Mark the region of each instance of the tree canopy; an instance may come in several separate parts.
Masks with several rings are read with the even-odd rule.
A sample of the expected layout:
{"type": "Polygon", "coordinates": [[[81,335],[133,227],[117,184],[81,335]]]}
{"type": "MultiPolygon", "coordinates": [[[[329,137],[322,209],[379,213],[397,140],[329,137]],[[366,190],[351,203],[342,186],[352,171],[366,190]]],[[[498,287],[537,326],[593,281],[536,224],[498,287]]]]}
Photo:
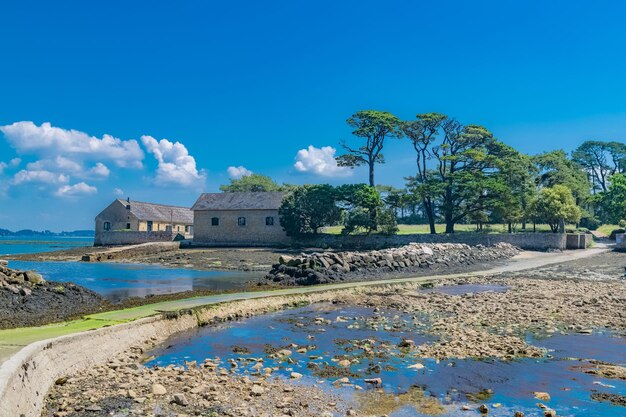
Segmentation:
{"type": "Polygon", "coordinates": [[[236,179],[231,179],[229,184],[220,186],[220,190],[223,192],[260,192],[283,191],[285,187],[278,184],[273,180],[270,177],[258,174],[252,174],[236,179]]]}

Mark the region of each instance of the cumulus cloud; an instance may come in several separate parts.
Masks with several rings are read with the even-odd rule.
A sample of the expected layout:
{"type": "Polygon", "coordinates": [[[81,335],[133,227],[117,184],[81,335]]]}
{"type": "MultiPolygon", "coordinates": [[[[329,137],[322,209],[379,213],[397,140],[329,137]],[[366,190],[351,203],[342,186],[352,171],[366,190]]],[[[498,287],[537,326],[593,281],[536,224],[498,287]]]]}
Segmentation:
{"type": "Polygon", "coordinates": [[[172,142],[166,139],[157,140],[153,137],[144,135],[141,140],[146,149],[149,153],[153,154],[158,163],[157,171],[155,179],[156,183],[162,185],[174,185],[189,186],[202,184],[206,178],[205,174],[197,170],[195,158],[190,155],[186,147],[181,142],[172,142]]]}
{"type": "Polygon", "coordinates": [[[67,197],[85,195],[94,194],[97,192],[97,188],[89,185],[84,182],[80,182],[73,185],[66,185],[62,186],[57,190],[55,194],[60,197],[67,197]]]}
{"type": "Polygon", "coordinates": [[[5,169],[17,167],[21,163],[21,159],[19,158],[12,158],[8,163],[6,162],[0,161],[0,174],[2,174],[5,169]]]}
{"type": "Polygon", "coordinates": [[[311,145],[306,149],[299,150],[295,158],[296,160],[294,167],[301,172],[307,172],[322,176],[331,177],[342,177],[351,175],[352,170],[347,167],[338,166],[335,157],[336,149],[330,146],[326,146],[321,148],[317,148],[311,145]]]}
{"type": "Polygon", "coordinates": [[[56,184],[64,184],[69,182],[69,176],[62,174],[56,173],[46,170],[37,169],[33,170],[29,169],[25,169],[16,173],[13,179],[12,183],[16,185],[27,183],[56,184]]]}
{"type": "Polygon", "coordinates": [[[228,175],[229,173],[230,178],[235,179],[239,179],[245,176],[249,176],[253,174],[253,172],[242,166],[234,167],[236,166],[231,166],[227,168],[228,175]]]}
{"type": "Polygon", "coordinates": [[[114,195],[118,196],[122,196],[124,195],[124,191],[120,188],[114,188],[113,193],[114,195]]]}
{"type": "Polygon", "coordinates": [[[74,161],[67,158],[60,156],[55,157],[57,158],[49,159],[44,159],[29,163],[26,166],[28,170],[46,170],[50,171],[77,174],[81,173],[83,169],[82,165],[74,161]]]}
{"type": "Polygon", "coordinates": [[[98,162],[95,166],[90,169],[89,173],[95,176],[100,177],[106,178],[110,175],[110,171],[108,167],[102,163],[98,162]]]}
{"type": "Polygon", "coordinates": [[[39,126],[31,121],[21,121],[8,125],[0,126],[0,130],[5,136],[10,145],[19,153],[35,155],[43,159],[54,159],[58,156],[71,156],[73,160],[77,159],[111,161],[119,167],[141,167],[144,154],[136,140],[121,140],[105,133],[100,139],[77,130],[69,130],[53,126],[47,122],[39,126]]]}

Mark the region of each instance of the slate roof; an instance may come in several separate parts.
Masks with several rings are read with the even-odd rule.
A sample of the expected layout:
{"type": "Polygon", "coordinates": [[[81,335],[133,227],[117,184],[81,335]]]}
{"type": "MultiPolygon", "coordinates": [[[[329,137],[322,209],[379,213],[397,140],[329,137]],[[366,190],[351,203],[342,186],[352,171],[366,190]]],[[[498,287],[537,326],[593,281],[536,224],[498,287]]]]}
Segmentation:
{"type": "Polygon", "coordinates": [[[224,193],[205,193],[201,195],[191,209],[192,211],[201,210],[277,210],[280,206],[285,195],[283,192],[228,192],[224,193]]]}
{"type": "Polygon", "coordinates": [[[118,199],[119,202],[125,206],[129,204],[131,208],[130,210],[139,220],[148,221],[154,221],[169,222],[193,225],[193,213],[189,208],[185,207],[165,205],[135,201],[131,200],[130,203],[122,199],[118,199]]]}

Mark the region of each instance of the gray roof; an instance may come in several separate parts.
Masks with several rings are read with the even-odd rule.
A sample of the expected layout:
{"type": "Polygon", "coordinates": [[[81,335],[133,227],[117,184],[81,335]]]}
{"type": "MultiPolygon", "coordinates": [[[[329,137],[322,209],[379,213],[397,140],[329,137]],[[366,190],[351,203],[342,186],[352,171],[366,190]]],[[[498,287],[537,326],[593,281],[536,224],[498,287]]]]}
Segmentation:
{"type": "Polygon", "coordinates": [[[194,210],[277,210],[280,206],[285,195],[283,192],[227,192],[225,193],[205,193],[201,195],[191,209],[194,210]]]}
{"type": "Polygon", "coordinates": [[[125,206],[130,204],[130,212],[140,220],[149,221],[157,221],[189,224],[193,224],[193,213],[189,208],[185,207],[165,205],[135,201],[131,200],[130,203],[122,199],[117,200],[125,206]]]}

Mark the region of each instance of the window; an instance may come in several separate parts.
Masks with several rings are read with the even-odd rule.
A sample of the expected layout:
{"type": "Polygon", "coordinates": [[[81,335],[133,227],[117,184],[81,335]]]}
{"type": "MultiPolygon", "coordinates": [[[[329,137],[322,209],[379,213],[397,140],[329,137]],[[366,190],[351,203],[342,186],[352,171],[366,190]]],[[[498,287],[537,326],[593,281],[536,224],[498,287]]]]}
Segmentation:
{"type": "Polygon", "coordinates": [[[104,221],[103,228],[106,232],[107,231],[111,229],[111,223],[107,221],[105,223],[104,221]]]}
{"type": "Polygon", "coordinates": [[[147,231],[151,232],[152,230],[153,232],[153,221],[147,221],[147,231]]]}
{"type": "Polygon", "coordinates": [[[246,218],[244,217],[239,217],[238,220],[238,225],[241,226],[245,226],[246,224],[246,218]]]}
{"type": "Polygon", "coordinates": [[[219,226],[219,218],[217,217],[213,217],[211,220],[211,225],[214,226],[219,226]]]}
{"type": "Polygon", "coordinates": [[[126,229],[130,229],[131,228],[131,224],[129,223],[126,224],[126,229]]]}
{"type": "Polygon", "coordinates": [[[268,226],[273,226],[274,224],[274,217],[266,217],[265,222],[267,227],[268,226]]]}
{"type": "Polygon", "coordinates": [[[187,224],[185,227],[185,232],[188,233],[189,233],[189,228],[190,228],[187,224]]]}

